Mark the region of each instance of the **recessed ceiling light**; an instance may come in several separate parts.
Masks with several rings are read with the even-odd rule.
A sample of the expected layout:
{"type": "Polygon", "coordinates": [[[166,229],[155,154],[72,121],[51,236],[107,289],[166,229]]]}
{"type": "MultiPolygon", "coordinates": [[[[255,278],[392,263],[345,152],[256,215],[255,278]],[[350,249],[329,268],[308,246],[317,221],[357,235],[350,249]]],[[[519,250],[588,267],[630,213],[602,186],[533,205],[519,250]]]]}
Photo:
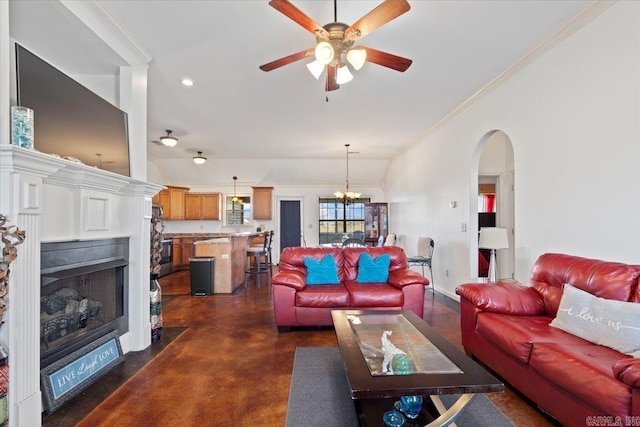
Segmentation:
{"type": "Polygon", "coordinates": [[[185,86],[192,87],[190,86],[194,86],[195,82],[191,79],[187,78],[183,78],[182,80],[181,78],[181,83],[185,86]]]}

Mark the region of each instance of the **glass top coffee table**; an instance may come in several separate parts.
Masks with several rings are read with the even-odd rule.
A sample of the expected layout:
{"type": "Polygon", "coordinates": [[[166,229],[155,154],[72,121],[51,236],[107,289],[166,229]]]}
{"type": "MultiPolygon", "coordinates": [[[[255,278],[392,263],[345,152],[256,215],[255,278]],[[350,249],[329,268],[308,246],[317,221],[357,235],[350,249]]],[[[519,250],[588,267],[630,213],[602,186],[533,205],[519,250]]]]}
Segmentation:
{"type": "Polygon", "coordinates": [[[394,409],[394,402],[402,396],[411,395],[420,395],[424,397],[423,410],[415,420],[408,420],[405,426],[421,425],[436,426],[449,424],[477,393],[502,392],[505,386],[482,367],[450,343],[435,330],[411,311],[333,310],[332,317],[352,396],[361,426],[381,426],[383,414],[394,409]],[[448,410],[438,397],[445,394],[461,394],[458,399],[448,410]]]}

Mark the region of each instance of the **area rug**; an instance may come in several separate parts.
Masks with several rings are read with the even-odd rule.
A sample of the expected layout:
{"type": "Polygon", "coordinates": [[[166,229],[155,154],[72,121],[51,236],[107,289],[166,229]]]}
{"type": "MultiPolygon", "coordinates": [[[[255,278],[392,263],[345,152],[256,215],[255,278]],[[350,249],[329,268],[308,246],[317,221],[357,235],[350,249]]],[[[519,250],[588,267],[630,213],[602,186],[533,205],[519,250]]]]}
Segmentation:
{"type": "MultiPolygon", "coordinates": [[[[358,427],[358,421],[351,398],[340,352],[337,347],[298,347],[296,350],[288,402],[285,427],[329,427],[333,426],[358,427]]],[[[484,395],[477,395],[454,421],[458,427],[469,426],[514,427],[513,423],[484,395]]],[[[440,396],[444,404],[448,407],[456,401],[458,395],[440,396]]]]}

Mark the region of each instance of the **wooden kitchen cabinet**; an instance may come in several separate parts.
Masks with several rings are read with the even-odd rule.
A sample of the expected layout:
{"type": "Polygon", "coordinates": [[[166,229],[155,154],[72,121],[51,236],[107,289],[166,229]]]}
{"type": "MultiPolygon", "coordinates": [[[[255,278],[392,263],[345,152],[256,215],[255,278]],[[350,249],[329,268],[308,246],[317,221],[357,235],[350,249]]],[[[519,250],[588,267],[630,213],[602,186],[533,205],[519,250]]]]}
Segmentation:
{"type": "Polygon", "coordinates": [[[163,192],[168,198],[168,190],[164,189],[160,191],[152,198],[152,203],[155,204],[162,205],[162,203],[161,199],[163,192]]]}
{"type": "Polygon", "coordinates": [[[253,220],[272,220],[272,197],[273,187],[253,187],[253,220]]]}
{"type": "Polygon", "coordinates": [[[190,220],[220,220],[220,193],[187,193],[185,196],[185,219],[190,220]]]}
{"type": "Polygon", "coordinates": [[[166,218],[166,212],[168,212],[170,200],[169,194],[169,190],[167,189],[163,189],[154,196],[152,200],[152,203],[157,204],[161,206],[163,211],[163,218],[166,218]]]}
{"type": "Polygon", "coordinates": [[[174,236],[173,241],[173,257],[172,266],[174,271],[181,269],[189,268],[190,264],[190,258],[192,257],[193,243],[194,239],[187,237],[175,238],[174,236]]]}
{"type": "Polygon", "coordinates": [[[189,189],[185,187],[171,186],[167,186],[167,188],[162,190],[152,198],[152,202],[161,205],[163,212],[163,219],[168,220],[181,220],[185,219],[185,196],[189,189]]]}
{"type": "Polygon", "coordinates": [[[193,238],[182,238],[181,259],[181,268],[189,268],[190,262],[190,258],[192,257],[193,243],[193,238]]]}
{"type": "Polygon", "coordinates": [[[182,239],[180,238],[173,238],[173,244],[172,267],[174,271],[178,269],[181,265],[182,259],[182,239]]]}
{"type": "Polygon", "coordinates": [[[180,187],[168,186],[169,194],[169,211],[168,215],[165,211],[165,219],[172,220],[185,220],[185,195],[187,194],[188,188],[184,187],[180,187]]]}

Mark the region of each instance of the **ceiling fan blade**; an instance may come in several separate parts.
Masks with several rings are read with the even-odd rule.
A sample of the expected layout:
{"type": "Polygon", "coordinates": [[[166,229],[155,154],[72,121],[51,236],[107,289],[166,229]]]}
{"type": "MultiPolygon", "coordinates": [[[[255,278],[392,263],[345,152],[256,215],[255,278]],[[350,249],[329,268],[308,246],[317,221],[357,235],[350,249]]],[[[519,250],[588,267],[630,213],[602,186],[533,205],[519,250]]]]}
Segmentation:
{"type": "Polygon", "coordinates": [[[314,55],[314,49],[307,49],[276,60],[260,66],[260,69],[266,72],[273,70],[310,56],[314,55]]]}
{"type": "Polygon", "coordinates": [[[331,91],[339,89],[340,87],[336,80],[337,78],[337,67],[335,66],[327,65],[327,76],[326,80],[325,91],[331,91]]]}
{"type": "Polygon", "coordinates": [[[381,51],[363,46],[358,46],[361,48],[366,50],[367,54],[367,61],[402,72],[406,71],[410,66],[412,64],[412,60],[381,51]]]}
{"type": "Polygon", "coordinates": [[[269,5],[288,17],[316,36],[324,39],[328,39],[328,32],[303,12],[287,0],[270,0],[269,5]]]}
{"type": "Polygon", "coordinates": [[[345,30],[345,39],[349,39],[355,41],[363,37],[408,11],[410,6],[407,0],[386,0],[345,30]]]}

